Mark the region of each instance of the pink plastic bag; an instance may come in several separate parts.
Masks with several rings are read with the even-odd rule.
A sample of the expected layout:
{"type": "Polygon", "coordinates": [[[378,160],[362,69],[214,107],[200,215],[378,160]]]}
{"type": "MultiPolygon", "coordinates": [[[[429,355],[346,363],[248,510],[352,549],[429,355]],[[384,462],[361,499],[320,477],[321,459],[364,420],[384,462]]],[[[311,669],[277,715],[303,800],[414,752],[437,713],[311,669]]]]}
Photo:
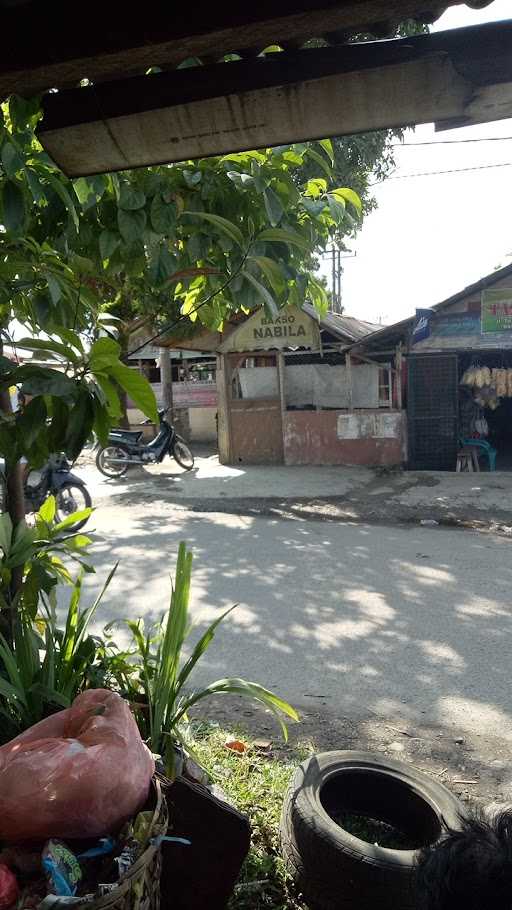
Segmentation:
{"type": "Polygon", "coordinates": [[[91,838],[113,833],[142,807],[147,798],[155,764],[150,752],[143,742],[128,705],[119,695],[107,690],[97,689],[87,691],[77,697],[71,707],[38,723],[0,749],[0,840],[14,842],[53,838],[91,838]]]}

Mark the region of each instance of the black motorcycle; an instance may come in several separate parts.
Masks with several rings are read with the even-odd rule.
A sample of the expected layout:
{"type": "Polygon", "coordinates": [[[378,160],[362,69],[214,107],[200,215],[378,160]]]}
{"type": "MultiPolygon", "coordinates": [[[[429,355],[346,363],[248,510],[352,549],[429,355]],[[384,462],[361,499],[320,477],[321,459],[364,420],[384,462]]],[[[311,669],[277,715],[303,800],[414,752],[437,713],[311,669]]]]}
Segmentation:
{"type": "MultiPolygon", "coordinates": [[[[55,521],[61,521],[69,516],[92,506],[92,500],[83,480],[71,471],[71,466],[64,455],[52,455],[40,471],[30,471],[24,482],[25,513],[29,513],[38,511],[49,495],[54,495],[56,503],[55,521]]],[[[3,499],[5,503],[5,489],[4,462],[0,462],[0,472],[2,484],[3,499]]],[[[84,526],[87,518],[70,526],[70,530],[78,530],[84,526]]]]}
{"type": "MultiPolygon", "coordinates": [[[[124,476],[131,465],[160,464],[168,453],[180,466],[187,470],[191,470],[194,465],[194,456],[184,440],[177,434],[174,427],[166,419],[167,411],[159,411],[160,428],[157,436],[150,443],[142,442],[142,431],[133,431],[117,428],[110,432],[108,445],[99,449],[96,458],[96,464],[100,472],[110,478],[118,478],[124,476]]],[[[152,421],[145,421],[146,425],[152,421]]]]}

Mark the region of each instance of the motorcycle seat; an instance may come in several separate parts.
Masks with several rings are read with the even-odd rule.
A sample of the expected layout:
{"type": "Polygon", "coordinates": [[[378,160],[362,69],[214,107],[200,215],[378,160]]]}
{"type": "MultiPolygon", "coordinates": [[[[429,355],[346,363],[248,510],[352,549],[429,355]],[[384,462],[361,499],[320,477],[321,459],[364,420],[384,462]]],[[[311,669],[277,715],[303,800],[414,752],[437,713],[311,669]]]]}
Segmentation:
{"type": "Polygon", "coordinates": [[[142,431],[135,431],[127,430],[120,428],[109,431],[109,438],[115,441],[120,441],[121,439],[125,439],[131,443],[135,443],[139,441],[142,436],[142,431]]]}

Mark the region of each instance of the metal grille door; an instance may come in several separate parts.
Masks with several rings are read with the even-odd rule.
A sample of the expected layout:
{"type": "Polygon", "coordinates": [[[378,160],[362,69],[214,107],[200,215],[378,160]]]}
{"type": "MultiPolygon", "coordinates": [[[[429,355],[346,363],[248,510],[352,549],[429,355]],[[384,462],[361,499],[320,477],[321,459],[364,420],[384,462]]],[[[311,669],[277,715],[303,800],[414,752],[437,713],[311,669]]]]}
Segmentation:
{"type": "Polygon", "coordinates": [[[408,424],[409,468],[415,470],[455,470],[458,445],[458,381],[457,354],[449,355],[412,355],[408,361],[408,400],[407,404],[408,424]]]}

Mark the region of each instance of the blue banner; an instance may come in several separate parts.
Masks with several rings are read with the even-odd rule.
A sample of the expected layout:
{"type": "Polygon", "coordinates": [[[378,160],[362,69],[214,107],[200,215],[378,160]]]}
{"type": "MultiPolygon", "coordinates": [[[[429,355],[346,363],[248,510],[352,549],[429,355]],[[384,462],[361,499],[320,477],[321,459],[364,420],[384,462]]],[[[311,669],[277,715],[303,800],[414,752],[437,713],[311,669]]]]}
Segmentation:
{"type": "Polygon", "coordinates": [[[431,309],[416,309],[416,316],[412,334],[412,343],[414,344],[429,337],[431,333],[430,322],[433,315],[435,315],[435,311],[431,309]]]}

